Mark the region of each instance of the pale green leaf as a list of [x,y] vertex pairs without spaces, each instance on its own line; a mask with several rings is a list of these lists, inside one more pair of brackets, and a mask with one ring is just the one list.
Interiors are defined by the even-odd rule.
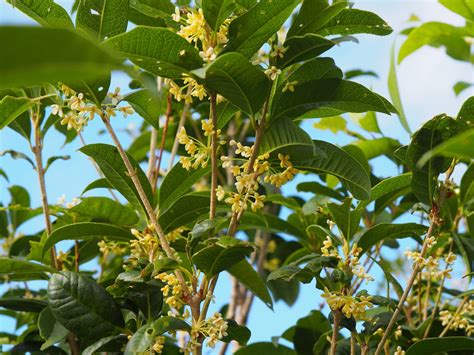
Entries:
[[439,0],[440,3],[447,8],[452,11],[462,16],[468,20],[473,21],[474,21],[474,1],[470,0]]
[[0,129],[2,129],[8,125],[23,113],[30,109],[35,103],[30,99],[25,97],[18,97],[6,96],[1,99],[0,104]]
[[418,166],[422,167],[431,159],[436,156],[442,155],[440,156],[455,158],[463,160],[472,161],[474,158],[474,129],[471,129],[453,137],[445,141],[437,146],[433,149],[425,153],[418,162]]
[[66,10],[52,0],[6,0],[10,3],[15,5],[13,6],[18,9],[45,27],[56,27],[73,28],[73,23]]
[[403,127],[407,133],[412,134],[404,111],[402,103],[399,89],[396,69],[395,56],[395,48],[393,44],[391,51],[390,58],[390,67],[388,77],[388,87],[391,99],[399,117],[400,122]]

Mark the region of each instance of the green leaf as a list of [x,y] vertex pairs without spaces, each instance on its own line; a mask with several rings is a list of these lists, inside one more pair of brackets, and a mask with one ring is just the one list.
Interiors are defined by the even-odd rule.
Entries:
[[[17,185],[13,185],[9,189],[11,196],[11,201],[9,205],[11,209],[10,214],[10,218],[12,226],[16,229],[27,220],[32,217],[32,212],[30,209],[30,197],[28,191],[24,188]],[[17,207],[21,207],[17,210],[15,208]]]
[[472,96],[466,100],[463,104],[457,116],[457,121],[458,121],[463,125],[471,128],[474,127],[474,96]]
[[352,200],[349,198],[344,200],[344,201],[341,205],[333,203],[328,203],[327,206],[335,222],[343,236],[349,241],[357,231],[360,221],[362,215],[362,211],[357,209],[352,210],[351,205]]
[[314,127],[321,130],[329,130],[333,133],[335,134],[342,131],[342,132],[346,132],[347,128],[347,123],[345,119],[341,116],[335,116],[331,117],[324,117],[319,120],[319,122],[314,123],[313,126]]
[[287,120],[280,120],[269,125],[268,129],[265,132],[259,148],[259,154],[269,153],[283,149],[283,152],[285,152],[284,148],[295,145],[298,146],[302,145],[311,147],[314,152],[314,147],[313,142],[308,133],[299,127],[294,122]]
[[356,69],[352,69],[354,70],[349,70],[344,73],[344,78],[347,80],[357,77],[364,76],[370,76],[375,78],[379,78],[378,74],[376,72],[368,70]]
[[30,109],[35,103],[30,99],[25,97],[20,97],[4,96],[0,102],[0,129],[2,129],[8,125],[23,113]]
[[472,350],[474,347],[474,340],[472,337],[456,336],[452,336],[448,337],[428,338],[419,341],[410,346],[406,352],[406,355],[412,355],[445,352],[459,350]]
[[121,335],[115,335],[102,338],[97,341],[91,345],[90,345],[82,351],[82,355],[92,355],[97,353],[97,352],[109,350],[110,351],[111,350],[107,348],[105,349],[103,348],[112,345],[110,344],[116,345],[114,344],[119,343],[120,345],[117,349],[113,349],[118,351],[123,349],[122,348],[122,342],[126,342],[128,338],[124,335],[120,334]]
[[474,198],[474,164],[471,163],[470,165],[465,172],[462,177],[460,185],[460,200],[463,205],[467,206]]
[[129,230],[124,228],[109,224],[93,222],[80,222],[74,224],[66,225],[54,230],[45,242],[43,246],[43,255],[58,242],[65,240],[84,240],[97,237],[105,237],[111,240],[126,241],[133,239],[133,236]]
[[272,120],[283,119],[294,119],[299,117],[311,110],[325,108],[335,109],[341,112],[358,112],[375,111],[389,114],[396,111],[394,107],[384,98],[361,85],[357,83],[349,81],[337,79],[324,79],[320,80],[309,81],[295,86],[294,92],[288,91],[284,92],[279,99],[278,104],[273,110],[273,115]]
[[418,162],[418,166],[422,167],[431,159],[436,156],[442,155],[440,156],[455,158],[470,161],[474,159],[474,129],[471,129],[455,136],[445,141],[437,146],[433,149],[425,153]]
[[343,9],[326,24],[316,31],[316,33],[322,36],[337,35],[347,35],[364,33],[382,36],[390,34],[393,30],[386,22],[377,15],[371,12],[355,9]]
[[390,67],[388,77],[388,86],[390,97],[396,110],[397,110],[399,119],[401,124],[408,134],[412,134],[404,111],[402,103],[399,89],[396,69],[395,58],[395,45],[392,45],[390,57]]
[[83,194],[82,195],[88,191],[99,188],[102,188],[113,189],[113,186],[109,183],[107,179],[103,178],[100,178],[92,182],[88,185],[84,189],[81,194]]
[[177,200],[188,192],[195,183],[210,173],[211,167],[202,168],[187,170],[182,167],[181,163],[177,163],[166,175],[161,184],[159,192],[159,207],[161,214],[165,213]]
[[124,320],[120,309],[111,296],[103,288],[90,278],[73,272],[64,272],[53,275],[48,284],[48,294],[50,307],[57,321],[81,339],[82,338],[88,343],[105,336],[117,333],[119,329],[124,327]]
[[48,305],[46,301],[34,299],[18,298],[0,298],[0,307],[19,312],[25,312],[40,313]]
[[283,45],[286,49],[283,58],[277,56],[277,67],[283,68],[295,63],[301,62],[316,57],[332,48],[337,43],[315,34],[307,34],[303,36],[297,36],[288,38]]
[[54,27],[73,28],[73,23],[66,10],[52,0],[6,0],[10,3],[15,5],[13,6],[45,27]]
[[435,193],[438,175],[446,170],[449,166],[451,160],[443,157],[437,157],[430,159],[423,167],[419,167],[418,162],[426,152],[430,151],[456,133],[457,128],[456,123],[453,119],[445,115],[438,115],[424,124],[422,128],[415,133],[408,148],[407,155],[407,166],[411,169],[413,174],[412,181],[412,191],[419,200],[427,205],[431,206]]
[[447,8],[452,11],[460,15],[469,20],[474,21],[474,2],[471,1],[473,0],[439,0],[440,3]]
[[403,238],[413,236],[419,236],[425,233],[428,227],[419,224],[413,223],[397,224],[381,223],[367,230],[358,238],[357,243],[358,247],[362,247],[362,253],[369,251],[371,247],[384,240],[389,238],[394,239]]
[[465,90],[473,86],[474,86],[474,84],[472,83],[467,82],[463,81],[458,81],[453,87],[453,91],[455,92],[456,96],[458,96]]
[[155,28],[138,26],[132,30],[109,39],[103,44],[115,51],[121,56],[132,61],[136,65],[158,76],[169,78],[180,78],[185,74],[189,74],[191,70],[202,67],[202,60],[196,48],[177,34],[165,28]]
[[296,355],[295,351],[283,345],[276,345],[270,342],[260,342],[256,343],[248,345],[250,346],[243,347],[236,351],[234,355],[253,355],[257,354],[274,355]]
[[76,21],[76,25],[79,30],[83,31],[92,38],[99,42],[122,33],[126,31],[128,20],[129,0],[101,0],[99,4],[93,0],[81,0],[77,10]]
[[65,328],[55,319],[50,307],[46,307],[40,312],[38,320],[38,326],[40,335],[45,341],[41,347],[41,350],[47,349],[49,347],[65,339],[69,331]]
[[[111,70],[119,67],[118,61],[105,51],[76,33],[65,29],[60,29],[33,27],[0,27],[0,43],[10,43],[4,48],[0,57],[0,88],[7,88],[19,86],[30,86],[39,84],[43,82],[57,83],[58,81],[65,82],[78,82],[84,80],[92,80],[103,75],[108,74]],[[61,43],[61,50],[57,50],[57,43]]]
[[229,16],[235,8],[235,0],[203,0],[202,5],[203,13],[206,21],[214,32],[218,32],[220,26]]
[[261,0],[248,11],[231,22],[229,29],[229,40],[223,52],[238,52],[247,58],[249,58],[256,53],[267,40],[279,30],[291,14],[300,0]]
[[134,226],[138,221],[138,217],[133,210],[111,199],[104,197],[86,197],[88,198],[83,198],[79,204],[69,210],[73,212],[96,219],[102,220],[103,219],[108,220],[110,223],[125,226]]
[[324,173],[336,176],[340,180],[344,183],[356,199],[364,200],[369,198],[371,186],[369,175],[363,166],[353,157],[341,149],[327,142],[321,141],[314,141],[315,146],[320,149],[325,153],[325,157],[317,157],[307,162],[294,162],[295,167],[301,170],[317,173]]
[[344,2],[337,2],[329,6],[327,0],[305,0],[299,12],[288,31],[287,38],[290,38],[296,36],[301,36],[308,33],[317,33],[317,31],[323,27],[343,10],[348,5]]
[[147,122],[156,129],[159,130],[159,118],[162,112],[162,97],[158,97],[159,93],[155,93],[148,89],[141,89],[125,96],[124,100],[128,102],[137,113]]
[[17,274],[35,274],[47,272],[52,273],[58,272],[56,270],[48,266],[24,260],[4,257],[0,257],[0,275],[11,275],[13,276]]
[[310,192],[315,194],[316,195],[322,195],[330,197],[338,200],[342,200],[345,198],[344,197],[341,193],[334,189],[332,189],[317,182],[312,181],[310,182],[303,182],[298,184],[297,187],[297,191],[302,192]]
[[[106,178],[116,190],[120,192],[132,205],[136,209],[140,209],[143,205],[140,196],[131,179],[124,163],[117,148],[113,146],[99,143],[100,144],[90,144],[78,149],[83,153],[92,158],[98,165]],[[137,175],[141,185],[150,203],[153,203],[154,198],[150,184],[145,174],[136,161],[131,156],[127,154],[130,161]]]
[[168,331],[184,330],[188,331],[192,328],[188,324],[179,318],[168,316],[164,316],[149,324],[143,326],[137,330],[127,344],[124,354],[127,355],[131,355],[146,351],[154,344],[156,337]]
[[[164,19],[167,24],[172,28],[171,16],[175,8],[170,0],[130,0],[130,6],[144,14],[148,17],[159,19]],[[158,27],[166,27],[162,25]]]
[[246,326],[242,326],[238,324],[234,320],[230,319],[226,319],[227,325],[227,329],[226,331],[227,335],[222,338],[221,341],[228,343],[232,341],[237,341],[241,345],[246,347],[247,343],[251,336],[251,332]]
[[[220,272],[230,268],[246,258],[254,249],[248,243],[240,242],[234,238],[230,243],[227,237],[222,237],[217,243],[203,248],[193,255],[193,261],[199,270],[205,273],[209,279]],[[231,244],[224,244],[223,241]]]
[[359,140],[351,142],[350,145],[353,145],[361,149],[368,160],[375,158],[382,155],[386,155],[391,156],[396,149],[400,147],[400,143],[396,140],[391,138],[384,137],[368,140]]
[[269,79],[259,67],[252,65],[245,57],[238,53],[227,53],[219,57],[206,68],[205,77],[206,86],[210,89],[222,95],[233,104],[252,116],[258,112],[267,98],[271,85]]
[[399,52],[398,61],[400,64],[405,58],[425,45],[442,45],[446,47],[446,53],[454,59],[468,61],[470,60],[470,45],[463,39],[470,34],[462,27],[456,27],[445,23],[437,22],[429,22],[423,24],[412,31],[402,45]]
[[227,271],[233,276],[242,284],[247,288],[256,296],[262,300],[269,308],[273,309],[273,302],[267,287],[265,283],[260,276],[250,264],[246,260],[242,260],[228,269]]

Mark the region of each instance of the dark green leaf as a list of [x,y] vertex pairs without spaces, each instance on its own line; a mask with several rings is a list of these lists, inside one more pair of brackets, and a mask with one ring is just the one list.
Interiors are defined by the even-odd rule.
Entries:
[[202,7],[204,16],[211,29],[218,33],[220,26],[229,16],[232,12],[235,6],[235,0],[202,0]]
[[0,307],[15,311],[22,312],[29,312],[38,313],[42,311],[47,306],[47,302],[41,300],[21,298],[0,298]]
[[457,116],[457,120],[462,124],[466,126],[471,128],[474,127],[474,96],[472,96],[466,100],[463,104]]
[[208,192],[202,193],[190,193],[179,198],[159,217],[159,222],[166,233],[174,230],[184,225],[193,225],[197,220],[204,218],[203,215],[208,215],[209,211],[210,196]]
[[235,321],[231,319],[226,320],[228,326],[226,331],[227,335],[220,340],[229,344],[232,341],[237,341],[241,345],[246,347],[247,343],[251,336],[251,332],[246,326],[238,325]]
[[138,217],[133,210],[111,199],[104,197],[86,197],[88,198],[83,198],[79,204],[69,210],[73,212],[96,219],[105,219],[114,224],[126,226],[130,226],[135,225],[138,221]]
[[41,347],[42,350],[46,349],[51,346],[65,339],[69,331],[59,323],[55,319],[50,307],[45,307],[41,312],[38,319],[38,326],[40,335],[45,341]]
[[291,121],[287,120],[280,120],[273,123],[268,127],[263,136],[259,149],[259,154],[269,153],[282,150],[282,153],[285,153],[285,149],[289,146],[307,146],[311,148],[310,151],[315,149],[312,139],[306,132]]
[[52,0],[6,0],[10,3],[14,5],[14,7],[18,9],[45,27],[56,27],[73,28],[73,23],[66,10]]
[[57,271],[56,270],[48,266],[43,265],[24,260],[4,257],[0,257],[0,274],[3,275],[28,274],[31,273],[33,274],[47,272],[53,273]]
[[64,272],[62,273],[53,275],[48,284],[48,292],[50,307],[57,321],[80,338],[83,338],[88,343],[92,341],[118,332],[124,325],[123,317],[120,309],[111,296],[99,285],[94,281],[85,276],[71,272]]
[[127,339],[128,338],[124,335],[120,334],[121,335],[115,335],[102,338],[97,341],[83,350],[81,355],[91,355],[95,354],[100,351],[104,351],[103,347],[107,347],[111,345],[113,345],[119,341],[120,345],[117,350],[122,350],[123,345],[121,343],[125,343]]
[[188,74],[192,70],[202,67],[202,60],[196,48],[177,34],[167,29],[138,26],[134,29],[126,33],[114,37],[104,42],[105,46],[109,47],[115,51],[121,56],[131,61],[140,67],[156,75],[169,78],[181,78],[184,74]]
[[240,348],[234,355],[249,355],[262,354],[269,355],[296,355],[295,351],[285,346],[281,345],[276,345],[272,343],[268,342],[258,342],[260,343],[255,343],[248,345],[250,346]]
[[328,203],[327,205],[332,215],[334,221],[338,227],[343,236],[349,241],[357,231],[360,221],[362,215],[362,211],[358,209],[352,209],[351,206],[352,199],[345,199],[343,203],[340,205],[333,203]]
[[410,346],[406,352],[406,355],[411,355],[424,354],[444,352],[450,351],[461,350],[470,350],[474,349],[474,340],[472,337],[454,336],[446,337],[430,338],[421,340]]
[[337,43],[315,34],[307,34],[303,36],[297,36],[288,38],[284,43],[284,47],[287,48],[283,58],[277,56],[277,65],[282,68],[286,67],[292,64],[304,61],[316,57],[332,48]]
[[153,127],[158,130],[159,128],[159,118],[162,112],[162,98],[155,93],[148,89],[141,89],[125,96],[124,100],[128,102],[139,115]]

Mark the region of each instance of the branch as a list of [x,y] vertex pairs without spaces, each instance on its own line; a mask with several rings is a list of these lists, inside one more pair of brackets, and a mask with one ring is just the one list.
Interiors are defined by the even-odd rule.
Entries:
[[210,207],[210,220],[214,219],[216,214],[216,210],[217,196],[216,198],[217,182],[218,167],[217,158],[217,147],[218,143],[217,126],[216,96],[213,92],[210,96],[210,114],[213,126],[213,132],[211,138],[211,184]]

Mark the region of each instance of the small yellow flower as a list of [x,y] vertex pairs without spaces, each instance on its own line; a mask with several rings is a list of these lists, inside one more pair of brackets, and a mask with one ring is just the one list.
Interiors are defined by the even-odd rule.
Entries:
[[405,355],[405,351],[403,350],[402,349],[400,346],[397,346],[397,349],[395,353],[393,354],[396,355]]
[[281,74],[281,70],[274,66],[271,66],[269,69],[265,70],[265,74],[273,81],[276,79],[279,74]]

